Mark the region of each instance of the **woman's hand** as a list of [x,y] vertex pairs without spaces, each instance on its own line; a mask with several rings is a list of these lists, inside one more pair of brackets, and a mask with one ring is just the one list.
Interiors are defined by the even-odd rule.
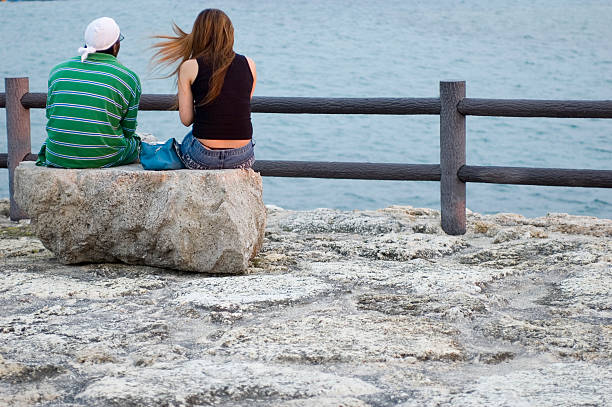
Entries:
[[179,69],[178,80],[178,94],[179,114],[181,122],[186,126],[190,126],[194,120],[194,116],[193,95],[191,89],[191,85],[197,76],[198,70],[198,65],[196,59],[191,59],[182,63]]

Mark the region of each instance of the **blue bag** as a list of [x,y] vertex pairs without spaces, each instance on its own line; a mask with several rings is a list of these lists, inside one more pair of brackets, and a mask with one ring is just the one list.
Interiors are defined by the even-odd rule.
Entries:
[[180,145],[174,137],[161,144],[150,144],[141,142],[140,161],[145,170],[169,170],[182,169],[186,168],[179,155],[180,149]]

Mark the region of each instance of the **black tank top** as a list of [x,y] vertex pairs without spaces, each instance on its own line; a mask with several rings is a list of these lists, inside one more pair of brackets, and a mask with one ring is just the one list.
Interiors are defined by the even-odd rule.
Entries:
[[211,67],[201,58],[197,58],[198,68],[198,73],[191,87],[195,106],[195,116],[192,130],[194,137],[201,139],[212,139],[239,140],[252,138],[252,125],[250,115],[251,111],[250,104],[250,96],[253,84],[253,77],[246,56],[236,54],[226,74],[220,95],[210,103],[204,106],[197,106],[205,97],[209,89],[209,82],[212,72]]

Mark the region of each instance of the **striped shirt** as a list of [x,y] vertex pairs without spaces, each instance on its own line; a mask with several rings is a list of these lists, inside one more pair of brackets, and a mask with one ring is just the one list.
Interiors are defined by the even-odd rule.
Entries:
[[48,136],[42,149],[37,164],[65,168],[95,168],[126,164],[133,161],[138,156],[139,138],[135,135],[137,114],[141,91],[140,80],[136,74],[118,62],[114,56],[102,53],[89,54],[85,61],[81,62],[80,57],[73,58],[54,67],[49,75],[46,112],[47,122],[46,130]]

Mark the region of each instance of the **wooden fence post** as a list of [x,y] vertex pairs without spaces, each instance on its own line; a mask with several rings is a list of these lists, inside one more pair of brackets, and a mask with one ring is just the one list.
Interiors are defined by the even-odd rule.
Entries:
[[14,169],[31,151],[30,128],[30,111],[22,106],[21,101],[22,96],[29,92],[29,79],[27,78],[5,78],[6,105],[6,116],[9,178],[10,208],[10,219],[15,221],[18,220],[28,218],[27,214],[21,209],[18,206],[14,200]]
[[458,178],[458,171],[466,163],[466,124],[465,117],[457,109],[457,105],[465,96],[465,82],[461,81],[449,82],[440,82],[440,100],[441,104],[440,121],[440,158],[441,180],[440,184],[441,190],[441,222],[442,228],[448,235],[461,235],[466,233],[466,185]]

